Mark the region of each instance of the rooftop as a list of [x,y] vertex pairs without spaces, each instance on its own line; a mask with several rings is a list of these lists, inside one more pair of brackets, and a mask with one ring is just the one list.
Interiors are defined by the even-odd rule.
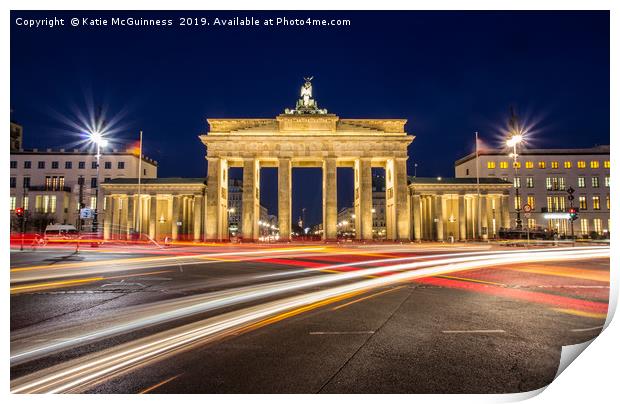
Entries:
[[[449,177],[451,178],[439,177],[413,177],[409,176],[409,182],[412,184],[477,184],[476,178],[457,178]],[[490,178],[487,177],[483,178],[479,178],[479,184],[510,184],[510,182],[499,178]]]
[[[94,152],[81,149],[63,149],[65,148],[56,149],[48,148],[44,149],[33,148],[29,149],[21,149],[18,151],[11,151],[11,155],[86,155],[95,156]],[[126,155],[130,155],[138,157],[136,153],[134,153],[133,149],[127,149],[121,150],[117,149],[113,149],[110,151],[106,151],[102,153],[102,157],[113,155],[111,156]],[[143,160],[157,166],[157,161],[143,155]]]
[[[610,152],[610,145],[598,145],[590,148],[556,149],[535,149],[521,148],[517,153],[522,156],[529,155],[604,155],[608,155]],[[485,150],[479,150],[478,153],[481,156],[491,156],[502,155],[507,156],[508,152],[504,149],[487,149]],[[459,159],[455,162],[455,166],[459,165],[476,158],[476,153],[474,152]]]
[[[171,177],[166,178],[142,178],[140,183],[145,185],[152,184],[206,184],[206,178],[193,178]],[[115,178],[104,181],[104,184],[138,184],[138,178]]]

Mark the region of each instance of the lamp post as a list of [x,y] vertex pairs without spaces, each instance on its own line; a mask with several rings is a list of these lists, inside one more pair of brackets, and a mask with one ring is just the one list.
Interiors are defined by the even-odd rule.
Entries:
[[507,141],[507,146],[512,148],[512,153],[508,156],[513,158],[514,175],[513,184],[515,191],[515,200],[516,222],[516,226],[517,230],[521,230],[522,228],[520,194],[519,195],[520,181],[516,180],[518,179],[518,158],[517,147],[523,140],[522,135],[513,132],[510,137]]
[[99,178],[100,174],[100,167],[101,149],[107,145],[107,140],[103,137],[101,133],[97,131],[94,131],[89,134],[90,141],[96,144],[96,176],[95,201],[96,199],[92,226],[94,231],[98,233],[98,221],[99,199],[99,187],[100,183]]

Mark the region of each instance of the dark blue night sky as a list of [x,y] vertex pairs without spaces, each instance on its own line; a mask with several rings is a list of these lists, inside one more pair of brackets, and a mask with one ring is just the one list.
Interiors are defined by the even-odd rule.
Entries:
[[[303,75],[314,75],[314,95],[321,107],[345,118],[408,118],[407,131],[417,136],[410,149],[410,175],[416,162],[418,176],[453,176],[453,161],[473,150],[473,134],[476,130],[487,144],[495,143],[512,105],[536,127],[532,144],[539,147],[582,147],[609,143],[609,12],[358,12],[240,13],[208,12],[57,13],[11,12],[11,118],[24,126],[25,147],[65,147],[77,140],[67,134],[67,127],[57,115],[69,116],[73,106],[86,111],[85,98],[105,106],[111,115],[125,111],[118,137],[130,142],[141,128],[145,135],[145,154],[159,161],[159,176],[204,177],[206,170],[205,149],[196,136],[207,131],[206,117],[274,117],[288,107],[294,107]],[[31,18],[88,16],[95,17],[129,16],[151,18],[256,16],[266,18],[284,15],[291,17],[346,18],[352,21],[351,27],[107,27],[36,29],[15,26],[14,21],[19,16]],[[321,222],[320,170],[300,169],[294,172],[293,218],[306,206],[308,223]],[[264,170],[262,203],[276,214],[275,170]],[[339,207],[351,204],[350,174],[340,172]]]

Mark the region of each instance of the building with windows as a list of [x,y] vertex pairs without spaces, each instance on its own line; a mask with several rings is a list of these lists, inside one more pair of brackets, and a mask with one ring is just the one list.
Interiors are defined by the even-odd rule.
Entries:
[[22,150],[23,145],[23,127],[17,123],[10,121],[10,152]]
[[541,227],[556,231],[562,235],[571,235],[571,223],[565,216],[571,204],[567,190],[570,186],[575,190],[574,194],[573,206],[579,209],[578,218],[573,224],[576,236],[591,236],[594,232],[598,236],[609,235],[610,228],[610,146],[604,145],[590,148],[576,149],[523,149],[519,151],[516,167],[513,167],[513,161],[508,151],[499,149],[479,151],[477,157],[475,152],[455,161],[455,174],[457,178],[476,178],[476,172],[478,168],[480,178],[496,178],[510,181],[514,185],[510,191],[510,213],[511,223],[514,228],[516,217],[516,208],[529,204],[532,208],[532,213],[527,217],[521,212],[522,225],[532,228]]
[[[79,202],[94,209],[97,207],[96,190],[100,182],[117,178],[133,178],[138,177],[139,157],[130,150],[123,151],[115,149],[103,153],[100,159],[99,179],[97,176],[97,163],[94,153],[76,149],[70,150],[34,149],[26,150],[22,149],[10,153],[10,197],[11,215],[16,207],[23,207],[31,224],[37,222],[77,224],[78,218]],[[157,162],[149,158],[142,156],[142,178],[157,178]],[[103,193],[99,194],[99,202],[103,201]]]

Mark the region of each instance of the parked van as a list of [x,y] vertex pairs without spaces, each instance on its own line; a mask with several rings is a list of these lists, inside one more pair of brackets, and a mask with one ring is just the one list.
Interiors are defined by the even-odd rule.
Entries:
[[74,239],[78,238],[78,232],[75,226],[71,225],[61,224],[53,224],[47,226],[44,233],[44,239],[49,240],[65,240]]

